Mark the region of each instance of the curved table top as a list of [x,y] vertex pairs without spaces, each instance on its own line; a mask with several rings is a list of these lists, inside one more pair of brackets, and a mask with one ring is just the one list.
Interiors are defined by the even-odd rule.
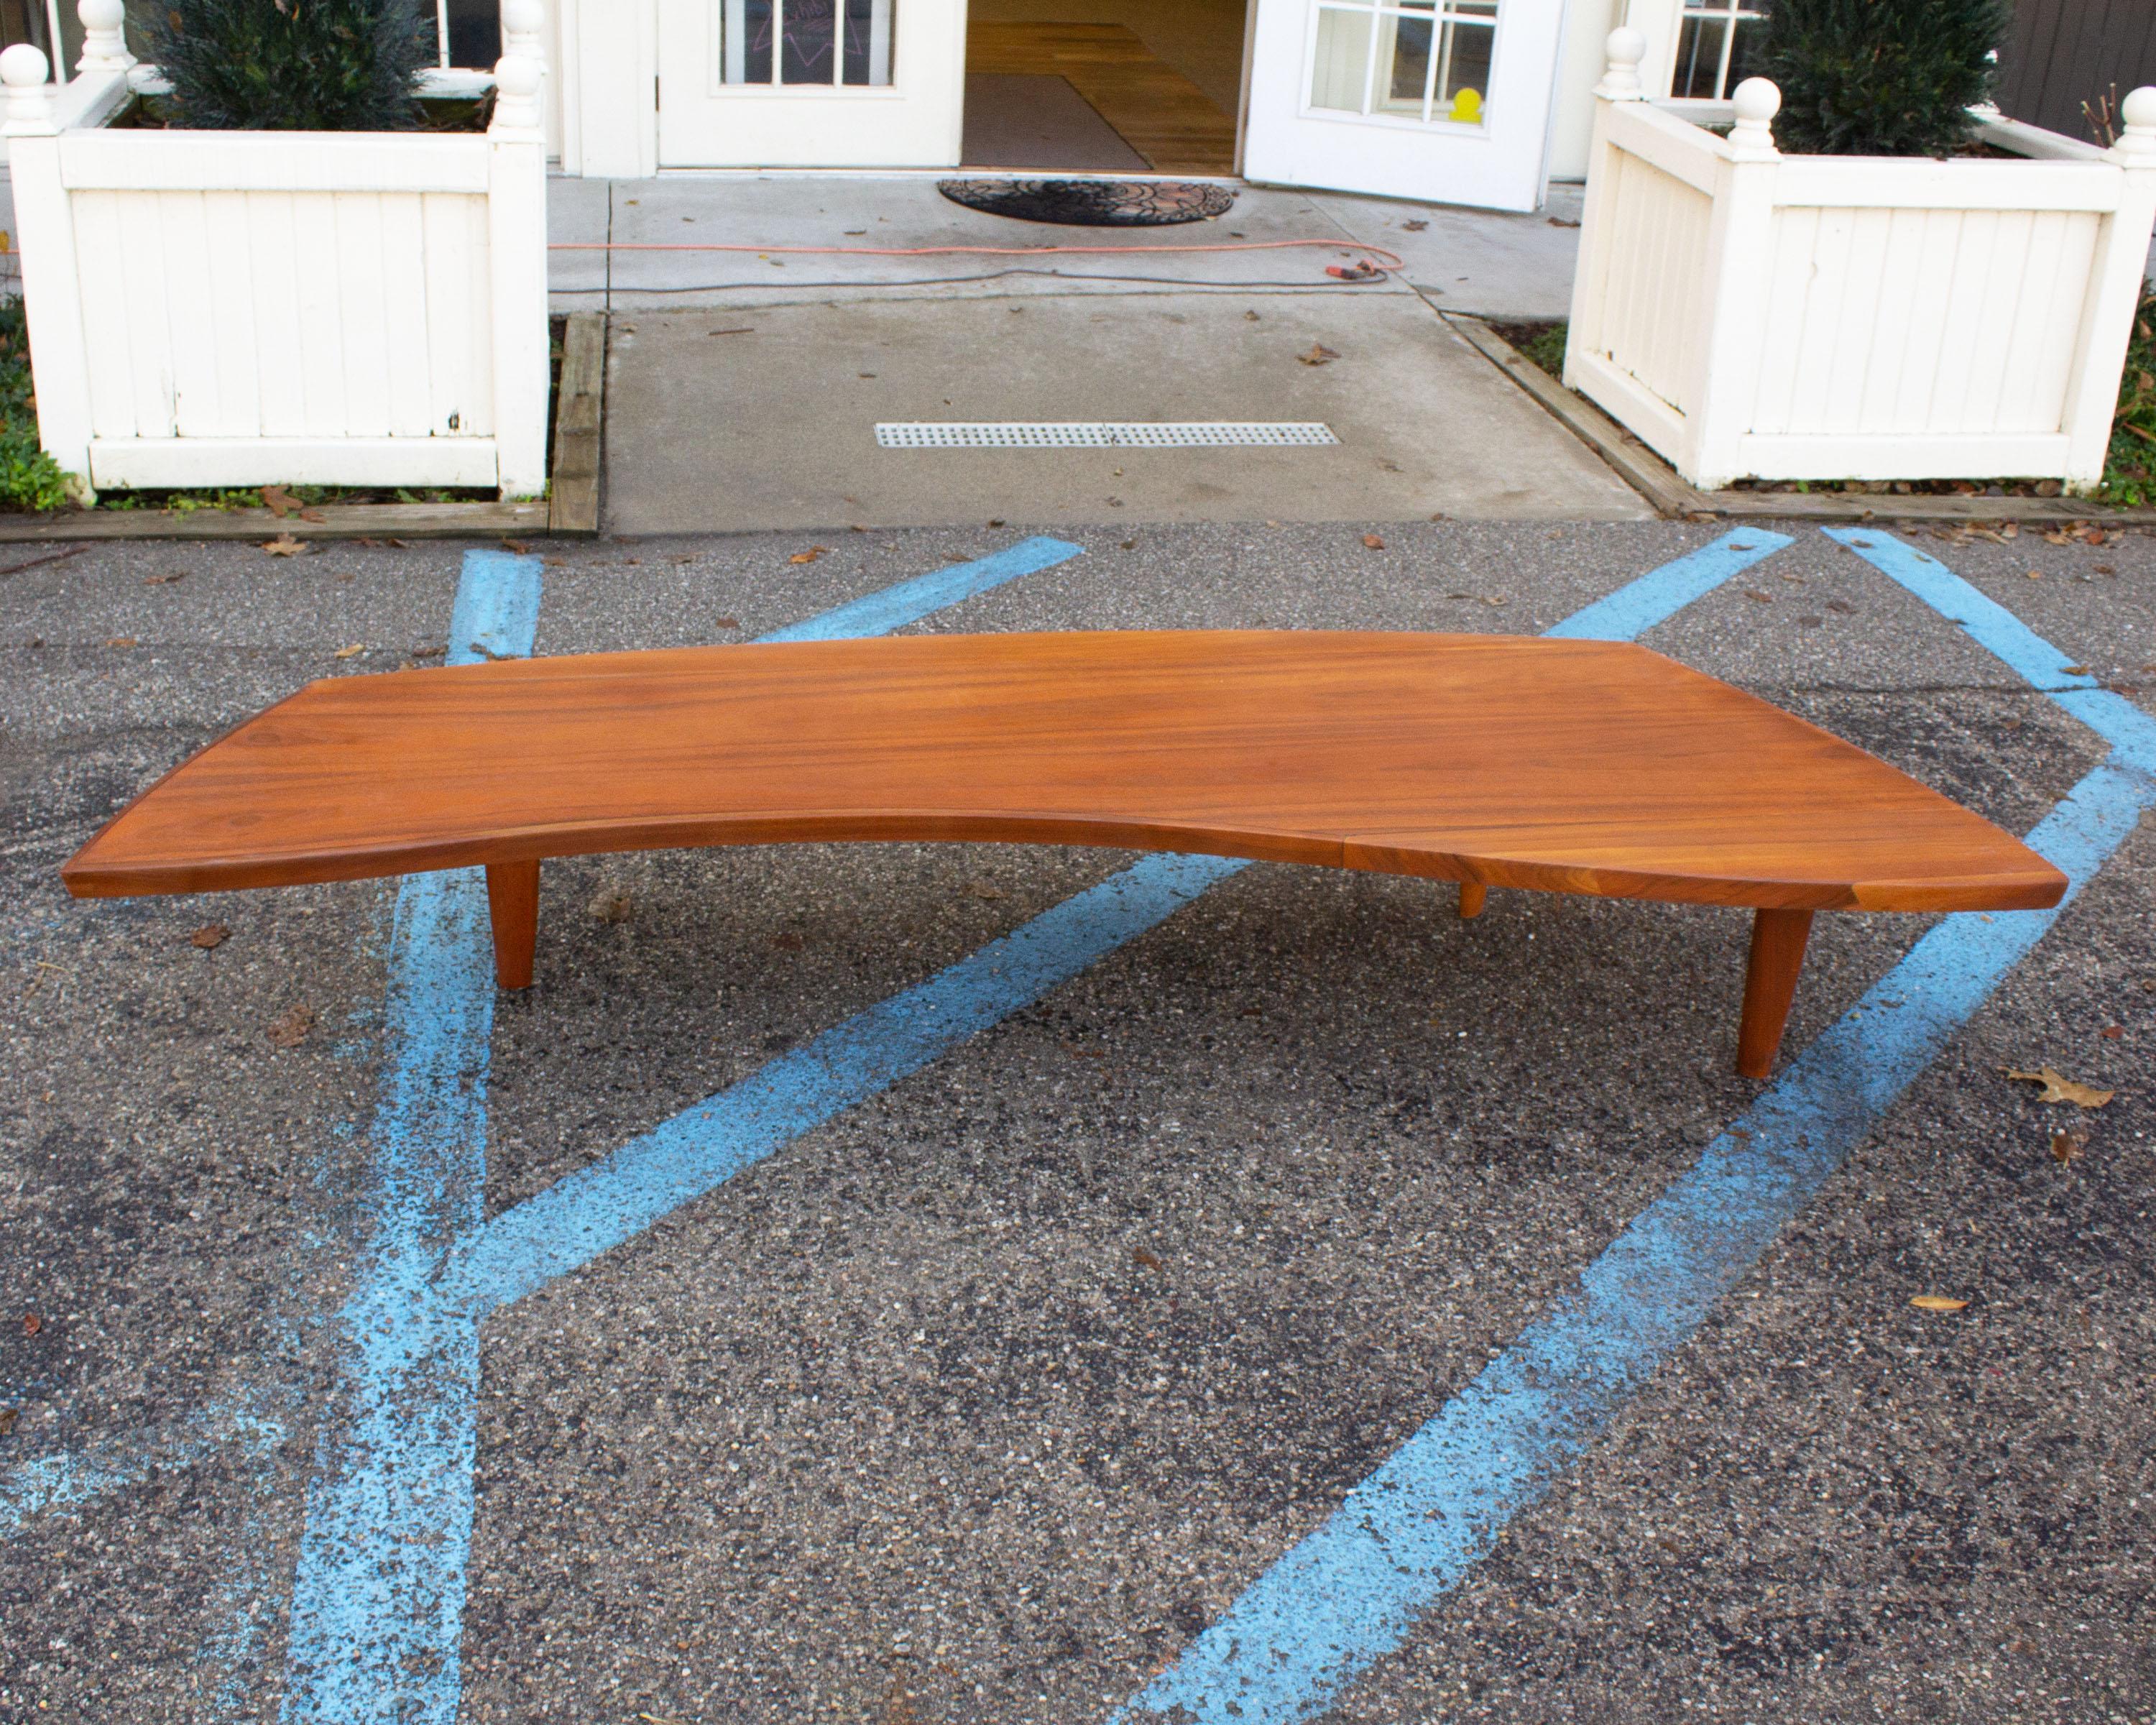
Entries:
[[115,818],[63,870],[78,896],[277,886],[632,849],[832,839],[1024,841],[1199,851],[1581,893],[1756,906],[1922,911],[2047,907],[2063,896],[2065,877],[2015,838],[1851,745],[1747,694],[1640,647],[1593,641],[1394,633],[1110,632],[896,637],[559,657],[319,680],[186,762]]

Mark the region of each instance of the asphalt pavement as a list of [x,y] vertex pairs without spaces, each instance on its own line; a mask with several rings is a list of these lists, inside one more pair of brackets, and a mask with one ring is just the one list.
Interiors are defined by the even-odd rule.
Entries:
[[[393,884],[76,903],[57,875],[69,852],[158,773],[305,680],[438,662],[469,561],[461,546],[110,545],[0,559],[5,958],[0,991],[0,1719],[1080,1725],[1111,1719],[1700,1722],[2156,1720],[2156,842],[2133,726],[2156,711],[2156,540],[1966,539],[1702,525],[1391,522],[1050,528],[1082,552],[904,625],[929,631],[1251,626],[1538,633],[1702,547],[1743,563],[1640,639],[1845,736],[2018,833],[2063,822],[2087,879],[2055,922],[1822,916],[1792,1022],[1777,1088],[1732,1068],[1747,922],[1737,911],[1499,891],[1472,923],[1431,883],[1273,865],[1178,875],[1125,854],[1009,846],[804,846],[570,860],[547,866],[535,988],[498,1000],[472,980],[454,912]],[[540,655],[745,640],[1029,538],[1018,524],[806,534],[536,544]],[[1074,898],[1126,919],[1025,999],[987,978],[978,1027],[825,1105],[788,1100],[844,1065],[832,1033],[990,952],[1025,953]],[[1813,1182],[1763,1204],[1755,1247],[1713,1203],[1688,1211],[1692,1271],[1630,1283],[1622,1313],[1575,1295],[1699,1169],[1734,1166],[1801,1102]],[[1971,639],[1991,614],[1958,588],[1935,605],[1871,562],[1921,547],[2066,656],[2036,681]],[[1538,1338],[1642,1335],[1624,1371],[1571,1370]],[[2115,1096],[2083,1109],[2005,1076],[2043,1066]],[[1934,1034],[1913,1040],[1893,1014],[1944,976]],[[399,1204],[426,1211],[413,1255],[384,1257]]]

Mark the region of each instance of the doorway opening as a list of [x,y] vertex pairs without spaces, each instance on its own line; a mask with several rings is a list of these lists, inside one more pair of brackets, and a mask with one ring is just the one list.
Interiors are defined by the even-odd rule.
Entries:
[[970,168],[1113,174],[1233,175],[1238,169],[1238,122],[1244,75],[1246,0],[971,0],[967,44],[963,164]]

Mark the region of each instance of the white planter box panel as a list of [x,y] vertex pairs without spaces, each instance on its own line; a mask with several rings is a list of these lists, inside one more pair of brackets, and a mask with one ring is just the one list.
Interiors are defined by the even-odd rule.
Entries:
[[1640,100],[1630,32],[1615,33],[1598,111],[1565,377],[1705,489],[1739,479],[2057,478],[2079,490],[2100,481],[2125,347],[2156,214],[2156,90],[2133,94],[2125,137],[2107,153],[2017,124],[1988,124],[1984,136],[2046,160],[1783,157],[1767,128],[1779,97],[1763,80],[1741,87],[1727,139]]
[[[541,68],[514,29],[487,133],[403,135],[157,131],[60,126],[32,49],[12,49],[1,69],[43,444],[64,469],[96,486],[240,486],[271,483],[495,487],[511,498],[542,494],[549,376]],[[127,74],[108,70],[98,100],[76,100],[76,110],[102,120],[123,105]]]

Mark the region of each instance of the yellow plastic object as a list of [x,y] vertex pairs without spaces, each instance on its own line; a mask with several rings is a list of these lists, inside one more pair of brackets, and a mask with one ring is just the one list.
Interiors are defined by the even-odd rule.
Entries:
[[1483,99],[1480,92],[1471,87],[1462,87],[1454,94],[1450,118],[1456,122],[1478,125],[1481,123]]

